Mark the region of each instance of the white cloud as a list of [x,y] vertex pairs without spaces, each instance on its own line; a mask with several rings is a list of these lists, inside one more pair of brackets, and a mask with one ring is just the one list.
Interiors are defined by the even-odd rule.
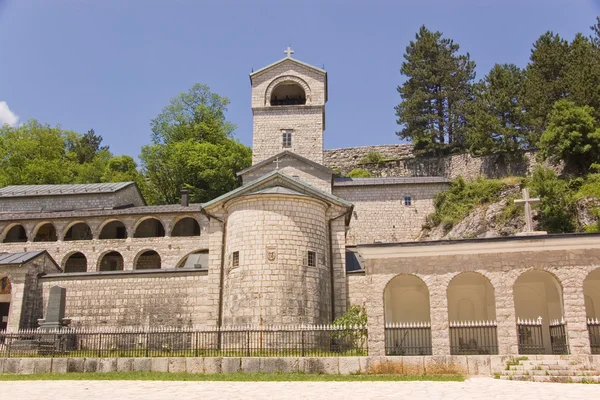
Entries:
[[17,124],[19,117],[11,111],[8,105],[5,101],[0,101],[0,125],[2,125],[7,124],[11,126],[15,126]]

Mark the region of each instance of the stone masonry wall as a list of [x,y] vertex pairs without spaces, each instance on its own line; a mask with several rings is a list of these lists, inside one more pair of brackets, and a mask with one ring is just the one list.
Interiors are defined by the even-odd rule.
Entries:
[[[434,211],[433,201],[437,193],[446,189],[448,185],[441,183],[439,184],[370,185],[366,186],[334,186],[333,194],[353,203],[355,208],[346,240],[348,245],[363,244],[379,242],[384,243],[389,243],[414,240],[420,233],[427,216]],[[405,206],[403,201],[404,195],[411,195],[413,205]]]
[[[420,157],[416,158],[412,152],[412,145],[406,144],[371,146],[325,150],[323,164],[345,175],[355,168],[361,168],[369,170],[376,177],[407,176],[442,176],[451,179],[461,176],[469,181],[482,176],[490,178],[499,178],[512,175],[519,176],[525,176],[531,173],[538,163],[534,152],[525,152],[513,155],[502,153],[486,156],[475,157],[467,153],[436,157]],[[368,163],[364,164],[360,161],[368,152],[376,152],[382,155],[386,161],[379,164]],[[543,165],[551,168],[558,172],[562,172],[562,166],[544,163]]]
[[583,283],[588,274],[600,266],[600,249],[594,237],[570,239],[557,238],[545,241],[507,241],[497,245],[477,241],[435,246],[416,246],[414,250],[398,248],[385,248],[380,256],[362,254],[366,262],[367,276],[349,276],[348,283],[350,303],[366,302],[369,328],[369,350],[371,355],[384,355],[384,292],[387,285],[394,277],[404,274],[414,275],[423,280],[429,289],[433,350],[434,355],[449,354],[449,324],[447,290],[450,281],[459,274],[468,271],[479,273],[488,279],[494,289],[496,310],[499,354],[518,354],[513,287],[518,277],[525,272],[533,269],[547,271],[557,279],[563,291],[564,317],[567,322],[567,331],[571,354],[590,354],[590,348],[586,320]]
[[[257,324],[275,325],[302,324],[322,324],[330,321],[330,285],[325,204],[316,200],[286,195],[282,196],[259,195],[241,198],[228,205],[224,298],[224,325]],[[316,253],[316,266],[308,266],[307,259],[308,250]],[[233,252],[239,253],[239,266],[234,266]]]
[[138,327],[176,327],[207,326],[216,324],[216,307],[205,303],[208,286],[207,271],[190,270],[185,272],[137,273],[119,273],[114,275],[66,276],[43,277],[44,307],[46,307],[49,289],[56,284],[67,289],[65,316],[72,319],[73,327],[99,328]]

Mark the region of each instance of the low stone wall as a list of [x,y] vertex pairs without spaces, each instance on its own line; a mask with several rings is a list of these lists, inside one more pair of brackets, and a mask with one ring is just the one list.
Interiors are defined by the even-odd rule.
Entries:
[[[369,170],[376,177],[442,176],[451,179],[460,176],[467,180],[473,180],[481,176],[489,178],[499,178],[507,176],[525,176],[530,174],[538,163],[533,151],[512,154],[502,153],[484,156],[473,156],[467,153],[436,157],[415,157],[412,151],[412,145],[404,144],[371,146],[326,150],[324,152],[324,164],[344,175],[356,168],[361,168]],[[379,163],[361,163],[362,158],[370,152],[376,152],[382,155],[386,161]],[[547,167],[553,168],[558,173],[562,173],[562,166],[557,165],[543,164]]]
[[[344,375],[360,373],[405,374],[461,374],[469,376],[491,376],[505,371],[507,362],[520,356],[483,355],[485,356],[424,356],[402,357],[339,357],[301,358],[289,357],[283,358],[221,357],[125,358],[18,358],[0,359],[0,373],[26,374],[41,373],[105,372],[162,372],[203,374],[243,372],[248,373],[266,372],[340,374]],[[567,360],[584,364],[587,369],[600,371],[600,355],[590,356],[560,356],[543,355],[527,357],[531,360]]]

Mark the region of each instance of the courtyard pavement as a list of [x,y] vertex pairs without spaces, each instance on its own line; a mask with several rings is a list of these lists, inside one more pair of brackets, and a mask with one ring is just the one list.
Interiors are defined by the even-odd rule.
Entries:
[[361,399],[459,399],[463,400],[480,399],[600,399],[600,386],[592,384],[569,384],[524,382],[497,380],[489,378],[477,378],[461,382],[183,382],[161,381],[14,381],[0,382],[2,398],[25,400],[60,399],[83,399],[87,400],[104,399],[116,400],[129,399],[159,400],[170,399],[267,399],[271,400],[284,399]]

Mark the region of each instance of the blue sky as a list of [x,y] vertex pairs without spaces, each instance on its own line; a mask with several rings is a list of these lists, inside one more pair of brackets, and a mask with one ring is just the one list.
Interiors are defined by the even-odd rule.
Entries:
[[208,84],[212,90],[230,99],[228,118],[239,127],[235,134],[244,144],[251,145],[252,126],[249,73],[284,57],[283,51],[290,43],[296,58],[327,70],[329,83],[325,148],[397,143],[394,106],[400,101],[396,88],[402,81],[399,70],[405,48],[422,24],[455,40],[477,62],[477,78],[483,77],[494,63],[513,63],[525,67],[532,44],[545,30],[551,30],[570,40],[577,31],[587,33],[600,11],[600,0],[484,0],[358,1],[326,0],[280,1],[104,0],[0,0],[0,117],[15,114],[21,123],[31,118],[83,133],[93,127],[115,154],[138,156],[141,145],[149,143],[149,123],[173,97],[198,82]]

